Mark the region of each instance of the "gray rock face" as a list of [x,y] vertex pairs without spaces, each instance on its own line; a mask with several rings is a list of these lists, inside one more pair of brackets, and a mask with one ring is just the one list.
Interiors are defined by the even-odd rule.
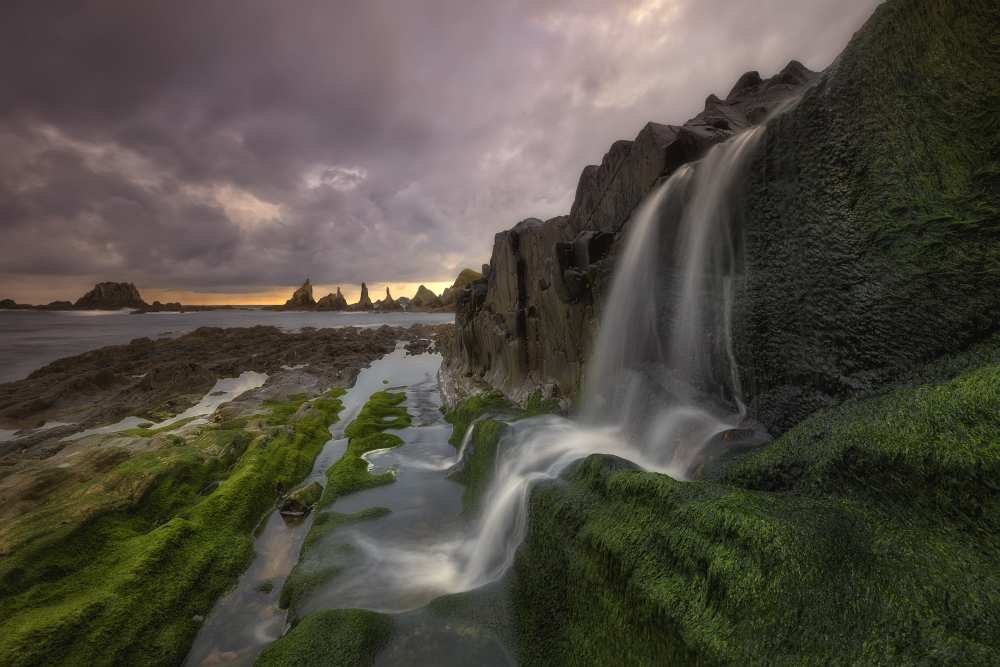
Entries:
[[137,288],[132,283],[100,282],[94,288],[76,301],[73,307],[80,309],[109,310],[115,310],[125,308],[141,308],[147,305],[143,300]]
[[613,256],[632,212],[653,186],[683,164],[700,157],[709,147],[754,124],[751,117],[760,116],[789,98],[817,76],[793,61],[775,78],[764,82],[756,72],[746,74],[725,102],[711,95],[703,112],[680,127],[649,122],[633,141],[615,141],[599,166],[588,166],[582,172],[570,214],[544,222],[531,218],[496,236],[487,276],[458,294],[456,309],[456,339],[445,370],[453,376],[468,378],[467,384],[487,384],[520,401],[535,390],[571,398],[577,393],[596,328],[600,302],[611,276]]
[[348,304],[345,297],[342,294],[339,285],[335,294],[328,294],[320,299],[316,304],[317,310],[343,311],[348,309]]
[[290,308],[311,308],[317,305],[314,299],[311,281],[307,278],[303,285],[294,292],[291,298],[286,301],[285,307]]
[[[930,0],[898,0],[884,4],[828,71],[817,75],[794,61],[769,80],[752,71],[742,76],[724,100],[710,95],[703,112],[680,127],[649,123],[633,141],[616,141],[600,165],[584,168],[569,217],[526,221],[496,236],[488,278],[473,283],[458,297],[455,337],[445,371],[459,385],[487,384],[518,400],[537,387],[571,397],[577,393],[609,279],[631,212],[656,183],[684,163],[698,158],[713,144],[785,107],[769,124],[732,204],[742,220],[732,333],[745,396],[753,414],[777,433],[816,409],[854,395],[874,391],[934,356],[960,349],[1000,326],[1000,190],[996,185],[1000,147],[988,113],[998,63],[985,27],[998,19],[995,3],[935,3]],[[928,60],[926,53],[950,53],[953,57]],[[935,28],[940,25],[963,26],[962,32]]]

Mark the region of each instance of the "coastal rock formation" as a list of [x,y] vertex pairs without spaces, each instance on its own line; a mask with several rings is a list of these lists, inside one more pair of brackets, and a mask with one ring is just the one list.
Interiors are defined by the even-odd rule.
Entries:
[[410,301],[411,308],[422,310],[435,309],[439,308],[443,305],[441,299],[430,290],[421,284]]
[[474,282],[483,278],[486,269],[489,265],[484,265],[484,272],[480,273],[468,268],[462,270],[456,278],[452,286],[444,290],[441,296],[441,301],[444,306],[454,307],[457,301],[458,295],[462,290],[468,287]]
[[386,295],[384,299],[379,301],[375,306],[377,310],[386,312],[403,310],[403,307],[398,304],[392,297],[388,285],[386,288]]
[[588,166],[582,172],[570,214],[544,221],[530,217],[496,236],[486,278],[468,280],[474,272],[465,273],[465,288],[452,290],[456,298],[456,347],[448,362],[448,373],[462,384],[462,378],[499,389],[515,400],[523,400],[539,387],[546,393],[570,397],[576,395],[595,332],[601,299],[614,266],[610,259],[624,234],[623,229],[631,213],[650,189],[680,166],[703,155],[708,148],[758,121],[795,95],[818,76],[793,60],[777,76],[763,81],[755,71],[742,76],[724,102],[712,94],[706,101],[704,111],[680,127],[649,122],[633,141],[615,141],[599,166]]
[[369,295],[367,286],[365,282],[361,282],[361,291],[359,299],[357,303],[350,306],[350,310],[355,311],[369,311],[374,309],[374,305],[371,300]]
[[308,277],[301,287],[296,290],[291,297],[285,303],[285,308],[311,308],[317,305],[315,299],[314,301],[312,286]]
[[348,309],[348,304],[345,297],[342,294],[339,285],[335,294],[328,294],[320,299],[317,303],[317,309],[320,310],[343,311]]
[[[116,310],[126,308],[141,308],[146,306],[137,288],[131,283],[101,282],[83,296],[78,299],[73,306],[78,309],[105,310]],[[53,302],[49,307],[57,306],[59,310],[65,302]]]
[[[1000,188],[995,187],[1000,149],[987,109],[997,64],[984,38],[938,28],[957,24],[968,33],[985,3],[960,7],[928,0],[902,0],[884,5],[832,66],[818,75],[794,61],[769,80],[752,71],[742,76],[724,100],[710,95],[703,112],[682,126],[647,124],[634,141],[615,142],[601,164],[584,169],[569,216],[544,221],[529,219],[496,236],[488,278],[472,283],[457,299],[456,336],[446,373],[459,385],[489,385],[520,401],[537,388],[571,398],[578,393],[613,266],[632,210],[653,187],[680,165],[700,157],[709,147],[789,104],[768,126],[731,205],[741,218],[732,332],[744,393],[752,414],[777,434],[815,410],[850,396],[875,391],[922,361],[965,346],[1000,326],[1000,243]],[[662,265],[665,286],[671,269],[671,232],[666,229]],[[906,35],[892,26],[906,17]]]

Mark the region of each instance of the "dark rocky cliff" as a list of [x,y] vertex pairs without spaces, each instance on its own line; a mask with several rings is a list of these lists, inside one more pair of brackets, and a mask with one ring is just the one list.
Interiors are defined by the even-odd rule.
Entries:
[[681,127],[649,123],[633,141],[616,141],[600,164],[583,170],[570,215],[546,221],[526,220],[496,237],[488,275],[458,296],[456,338],[446,371],[459,389],[487,384],[520,401],[536,388],[571,399],[577,394],[605,291],[630,213],[658,181],[682,164],[699,158],[709,146],[764,118],[783,101],[803,92],[797,105],[771,122],[738,197],[744,228],[733,335],[747,397],[755,414],[770,428],[780,431],[819,407],[878,388],[909,369],[947,351],[960,349],[996,328],[1000,311],[1000,266],[998,96],[996,91],[997,47],[985,25],[997,25],[994,3],[899,0],[882,7],[830,68],[817,76],[794,61],[773,79],[763,80],[753,71],[742,76],[724,101],[710,95],[704,112]]

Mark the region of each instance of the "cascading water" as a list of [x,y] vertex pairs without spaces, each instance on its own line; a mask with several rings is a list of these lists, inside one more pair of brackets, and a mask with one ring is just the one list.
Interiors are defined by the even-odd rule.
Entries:
[[[646,198],[632,217],[625,247],[614,278],[585,385],[583,412],[577,422],[552,417],[514,425],[484,504],[486,510],[473,537],[461,544],[457,584],[463,590],[493,582],[509,568],[526,529],[526,508],[531,487],[537,482],[557,477],[570,463],[593,453],[621,456],[644,468],[687,479],[700,463],[705,449],[718,436],[742,425],[745,417],[730,340],[729,316],[736,259],[733,238],[733,214],[728,205],[733,184],[764,130],[758,126],[712,148],[701,162],[681,167]],[[666,276],[664,265],[674,267]]]
[[[476,524],[416,548],[360,539],[355,543],[378,568],[381,577],[391,578],[401,603],[383,611],[399,611],[429,596],[470,590],[497,580],[510,568],[527,526],[527,506],[531,489],[538,482],[556,478],[572,463],[591,454],[616,455],[644,468],[684,479],[696,473],[708,448],[717,445],[745,420],[729,339],[729,310],[735,261],[732,214],[727,205],[733,183],[764,130],[758,127],[712,148],[699,163],[682,167],[653,191],[633,214],[623,254],[618,265],[586,381],[582,414],[575,420],[547,417],[512,422],[500,451],[490,488],[483,499],[484,512]],[[464,455],[473,435],[469,428],[456,462]]]

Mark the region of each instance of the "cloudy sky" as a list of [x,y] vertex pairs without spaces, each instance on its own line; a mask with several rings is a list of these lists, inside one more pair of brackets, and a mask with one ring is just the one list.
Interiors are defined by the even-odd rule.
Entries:
[[440,288],[464,266],[477,267],[489,257],[493,234],[526,217],[550,217],[568,211],[581,167],[599,161],[613,140],[633,137],[647,120],[680,123],[700,110],[708,93],[724,95],[742,72],[755,68],[768,77],[794,57],[815,70],[827,66],[872,11],[878,0],[566,0],[371,0],[21,1],[7,0],[0,9],[0,294],[30,303],[77,296],[98,279],[134,281],[149,299],[179,297],[187,301],[269,302],[307,276],[323,285],[393,284],[398,297],[418,281]]

